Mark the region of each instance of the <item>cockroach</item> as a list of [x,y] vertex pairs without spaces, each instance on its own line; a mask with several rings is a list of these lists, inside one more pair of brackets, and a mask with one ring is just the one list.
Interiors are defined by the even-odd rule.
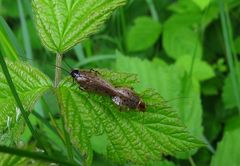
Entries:
[[128,88],[122,87],[118,88],[115,88],[115,91],[117,91],[117,95],[112,98],[113,102],[117,105],[123,108],[136,109],[142,112],[145,112],[146,110],[146,105],[140,97],[132,90]]
[[71,70],[71,75],[76,81],[80,86],[80,89],[109,96],[112,97],[112,101],[117,105],[123,108],[136,109],[142,112],[146,112],[146,104],[142,101],[138,95],[136,95],[134,91],[129,89],[129,88],[122,87],[116,88],[111,84],[99,76],[98,73],[90,70],[91,71]]
[[73,78],[79,85],[79,87],[81,90],[85,90],[89,92],[92,92],[97,93],[102,95],[106,95],[112,97],[116,95],[116,91],[113,85],[111,84],[107,81],[100,77],[98,72],[93,70],[77,70],[75,69],[71,71],[70,74]]

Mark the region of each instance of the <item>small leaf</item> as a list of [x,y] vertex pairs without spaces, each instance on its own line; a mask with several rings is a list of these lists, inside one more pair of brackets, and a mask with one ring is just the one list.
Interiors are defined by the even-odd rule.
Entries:
[[210,1],[211,0],[193,0],[194,3],[198,5],[201,10],[203,10],[209,5]]
[[191,13],[195,13],[200,12],[200,8],[191,0],[182,0],[180,1],[175,1],[175,2],[170,4],[168,8],[170,10],[174,12],[175,13],[189,13],[187,14]]
[[72,1],[68,0],[33,0],[33,6],[37,28],[41,39],[43,43],[46,47],[52,51],[60,53],[66,52],[69,49],[100,29],[100,27],[103,23],[111,14],[116,8],[125,4],[126,0],[89,0],[85,1],[79,0]]
[[151,47],[157,40],[158,39],[161,32],[161,25],[157,22],[152,19],[153,18],[147,17],[139,17],[134,21],[135,25],[131,27],[127,35],[127,47],[130,52],[141,51],[145,50]]
[[[25,110],[30,111],[33,106],[33,105],[40,96],[48,90],[50,89],[51,85],[49,78],[48,78],[42,73],[38,70],[32,67],[28,64],[20,62],[14,62],[6,61],[12,79]],[[0,124],[0,131],[6,130],[9,125],[13,127],[18,120],[18,119],[21,115],[15,101],[10,89],[4,75],[0,69],[0,105],[1,109]]]
[[[65,119],[65,123],[71,139],[73,143],[79,147],[83,155],[87,157],[87,163],[91,165],[92,151],[90,138],[94,135],[98,135],[107,134],[107,157],[118,163],[124,163],[128,161],[136,163],[143,164],[150,160],[160,160],[162,154],[168,154],[173,155],[179,151],[188,151],[203,145],[203,144],[187,132],[184,125],[179,119],[176,112],[167,106],[165,101],[155,92],[151,90],[145,91],[139,94],[148,105],[147,112],[138,112],[133,110],[129,111],[124,110],[120,111],[119,107],[113,104],[110,97],[82,91],[78,89],[78,85],[72,86],[71,78],[67,78],[61,82],[58,92],[62,107],[62,113]],[[111,84],[115,85],[122,81],[124,86],[126,81],[125,78],[113,73],[114,78],[107,78],[108,80],[112,80]],[[100,75],[105,76],[103,70]]]
[[192,57],[190,56],[182,56],[176,61],[176,65],[180,67],[185,71],[188,72],[190,71],[191,65],[193,62],[193,67],[192,76],[195,78],[199,81],[203,81],[211,78],[215,76],[214,70],[213,69],[210,65],[203,61],[202,60],[196,59],[192,62]]
[[196,18],[190,15],[190,16],[183,15],[183,16],[176,15],[174,16],[173,16],[165,23],[163,33],[163,46],[165,50],[168,55],[169,56],[174,59],[178,59],[179,57],[188,55],[189,56],[193,56],[195,53],[197,58],[200,58],[202,55],[202,46],[199,40],[198,35],[192,28],[192,26],[196,24],[199,20],[199,17]]

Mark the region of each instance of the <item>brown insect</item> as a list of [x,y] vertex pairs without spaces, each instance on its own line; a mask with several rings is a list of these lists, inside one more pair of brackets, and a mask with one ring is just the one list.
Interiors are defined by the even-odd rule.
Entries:
[[145,112],[146,110],[146,105],[136,93],[132,90],[128,88],[122,87],[116,88],[110,83],[102,78],[97,71],[92,70],[86,71],[88,70],[72,70],[70,74],[80,86],[78,87],[82,90],[85,90],[89,92],[92,92],[97,93],[103,95],[110,96],[115,104],[122,108],[135,109],[140,110],[138,111]]
[[117,95],[112,98],[113,102],[117,105],[124,108],[135,109],[140,110],[138,111],[145,112],[146,110],[146,105],[140,97],[132,90],[128,88],[124,88],[122,87],[120,88],[115,88],[116,92],[117,90]]
[[114,87],[108,82],[99,76],[98,72],[93,70],[88,70],[90,71],[84,70],[72,70],[70,74],[80,86],[78,87],[82,90],[85,90],[89,92],[100,93],[98,94],[104,95],[111,96],[111,97],[116,95],[116,92]]

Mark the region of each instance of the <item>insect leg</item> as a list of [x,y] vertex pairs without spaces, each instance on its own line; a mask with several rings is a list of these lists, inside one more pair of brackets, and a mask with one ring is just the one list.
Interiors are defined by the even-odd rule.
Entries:
[[95,73],[96,77],[98,75],[101,75],[100,72],[97,71],[91,68],[90,71],[94,73]]
[[81,86],[79,86],[79,89],[83,91],[87,90],[85,89]]

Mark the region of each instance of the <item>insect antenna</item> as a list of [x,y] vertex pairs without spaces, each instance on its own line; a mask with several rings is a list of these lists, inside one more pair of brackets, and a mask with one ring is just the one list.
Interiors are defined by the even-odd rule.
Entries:
[[[66,74],[70,74],[70,72],[66,69],[62,67],[54,65],[55,64],[47,63],[47,65],[48,65],[59,68],[66,72],[68,73]],[[28,58],[22,56],[18,56],[22,58],[21,59],[25,60],[34,61],[34,59]]]
[[61,69],[69,74],[71,73],[66,69],[62,67],[51,64],[48,65],[50,65]]
[[63,62],[70,70],[74,70],[73,69],[67,62],[63,60]]

